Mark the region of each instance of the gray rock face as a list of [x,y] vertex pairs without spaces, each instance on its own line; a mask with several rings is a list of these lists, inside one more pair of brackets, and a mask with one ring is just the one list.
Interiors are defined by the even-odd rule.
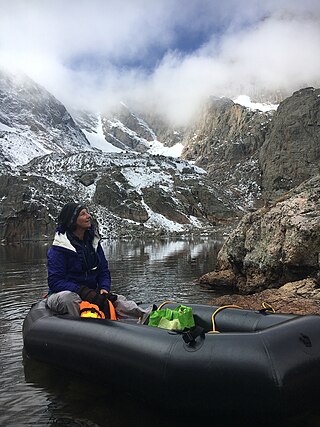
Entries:
[[188,146],[184,151],[184,155],[187,159],[194,151],[192,158],[195,159],[199,158],[199,162],[204,162],[207,155],[209,159],[215,160],[215,149],[219,149],[222,144],[224,148],[222,159],[237,162],[243,158],[253,154],[263,143],[268,124],[266,119],[271,117],[272,113],[263,113],[259,111],[254,111],[235,103],[227,98],[210,98],[200,115],[199,120],[189,132],[186,137],[189,141]]
[[[269,117],[265,133],[259,133],[258,143],[252,145],[252,150],[247,152],[255,163],[256,182],[260,190],[261,197],[265,202],[265,206],[257,211],[246,214],[226,241],[219,253],[216,271],[205,274],[198,280],[201,285],[215,288],[220,293],[227,294],[214,300],[215,305],[236,304],[244,308],[260,309],[262,301],[267,301],[277,310],[302,314],[320,312],[318,289],[320,281],[320,174],[319,142],[320,138],[320,89],[307,88],[297,92],[282,102],[274,115]],[[235,165],[232,161],[241,159],[227,150],[216,156],[215,161],[224,165],[228,188],[237,175],[241,178],[250,174],[244,174],[242,167],[247,164],[245,151],[242,151],[244,158]],[[201,153],[197,163],[205,163]],[[206,169],[213,168],[209,161]],[[259,194],[258,190],[254,195],[254,201]],[[230,179],[228,167],[232,170]],[[215,116],[208,119],[214,122]]]
[[218,255],[217,270],[202,277],[200,281],[215,286],[215,284],[221,285],[221,277],[223,277],[226,288],[246,294],[256,292],[271,287],[278,287],[288,282],[300,280],[310,277],[320,280],[320,174],[302,184],[275,202],[269,207],[265,207],[255,212],[245,215],[239,224],[226,241]]
[[[144,153],[154,149],[153,144],[157,146],[156,152],[159,147],[159,142],[165,148],[172,147],[177,144],[182,142],[185,130],[185,128],[179,127],[175,127],[165,119],[154,111],[142,111],[139,109],[130,108],[121,103],[119,107],[112,112],[101,113],[101,123],[105,141],[125,151],[132,151]],[[80,111],[72,110],[72,114],[76,122],[80,128],[90,133],[96,133],[100,125],[100,120],[98,114],[86,111]]]
[[196,164],[206,169],[214,182],[226,186],[239,201],[243,207],[259,207],[264,200],[272,200],[300,184],[304,181],[320,173],[320,152],[319,148],[320,132],[320,89],[306,88],[295,93],[281,102],[276,112],[263,113],[259,111],[252,111],[234,103],[228,99],[211,99],[203,110],[198,121],[185,136],[183,158],[196,161]]
[[257,111],[252,111],[226,98],[211,98],[200,115],[199,119],[186,135],[184,141],[185,147],[182,154],[183,159],[195,160],[196,164],[207,170],[210,177],[214,182],[228,188],[233,197],[237,198],[239,204],[245,207],[253,206],[256,201],[260,196],[261,174],[258,159],[258,153],[265,139],[266,132],[269,128],[272,116],[272,112],[264,113]]
[[132,150],[141,152],[145,152],[149,149],[148,141],[152,141],[156,139],[155,134],[145,121],[132,112],[124,105],[112,115],[104,116],[102,119],[102,126],[106,141],[107,141],[119,148],[126,150]]
[[273,198],[295,187],[304,181],[320,173],[320,89],[307,88],[296,92],[290,97],[286,99],[280,104],[278,109],[273,118],[269,133],[260,151],[259,156],[262,174],[262,187],[266,198]]
[[44,240],[52,235],[54,229],[53,225],[63,204],[68,202],[72,196],[65,188],[40,176],[12,175],[0,175],[0,240],[6,242],[16,242],[26,240]]
[[103,174],[96,184],[96,188],[93,200],[96,203],[106,208],[114,214],[124,219],[128,219],[139,223],[143,223],[147,221],[149,217],[146,210],[142,205],[142,196],[129,184],[124,176],[118,168],[111,168],[110,174]]
[[157,140],[163,143],[166,147],[171,147],[179,143],[183,143],[184,133],[185,135],[186,129],[183,127],[179,127],[173,126],[169,123],[165,119],[151,111],[145,112],[145,111],[138,114],[149,126],[153,131],[156,136]]

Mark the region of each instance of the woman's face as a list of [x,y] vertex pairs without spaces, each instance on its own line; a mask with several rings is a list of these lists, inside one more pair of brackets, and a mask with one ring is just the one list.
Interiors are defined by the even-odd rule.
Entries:
[[81,210],[77,218],[76,223],[76,227],[79,228],[83,229],[85,230],[90,228],[91,226],[91,216],[85,208]]

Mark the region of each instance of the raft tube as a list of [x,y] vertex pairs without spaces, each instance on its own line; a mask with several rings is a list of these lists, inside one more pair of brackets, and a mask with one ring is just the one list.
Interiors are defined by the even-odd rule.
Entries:
[[[42,301],[33,305],[23,324],[24,349],[30,358],[93,377],[147,400],[159,402],[189,411],[200,410],[202,414],[213,415],[231,410],[235,413],[272,414],[287,416],[317,407],[320,390],[320,316],[299,316],[221,307],[190,304],[184,304],[192,307],[196,324],[203,329],[202,334],[187,343],[184,334],[126,321],[114,321],[102,319],[75,318],[53,314]],[[173,309],[179,304],[171,303],[164,306]]]

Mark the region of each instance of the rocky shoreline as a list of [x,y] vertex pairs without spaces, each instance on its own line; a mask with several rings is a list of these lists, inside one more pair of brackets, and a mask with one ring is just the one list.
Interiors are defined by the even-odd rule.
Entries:
[[245,215],[239,224],[226,240],[218,255],[216,270],[203,275],[199,280],[199,285],[214,289],[226,295],[214,299],[214,305],[236,304],[245,308],[260,309],[262,300],[269,303],[278,311],[302,314],[320,314],[320,174],[292,190],[271,205]]
[[261,292],[250,295],[241,295],[237,294],[220,296],[211,301],[213,305],[223,306],[232,304],[244,309],[261,310],[265,303],[269,305],[278,313],[289,313],[301,315],[312,314],[320,314],[320,290],[318,281],[312,278],[308,278],[300,281],[290,282],[277,289],[267,289]]

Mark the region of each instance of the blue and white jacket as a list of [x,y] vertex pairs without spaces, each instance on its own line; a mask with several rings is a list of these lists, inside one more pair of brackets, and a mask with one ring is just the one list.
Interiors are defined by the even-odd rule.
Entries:
[[52,246],[48,252],[48,278],[49,294],[67,290],[78,293],[82,285],[86,286],[92,289],[104,289],[109,291],[111,286],[111,278],[108,264],[101,246],[99,237],[95,234],[93,228],[87,230],[84,241],[80,241],[75,238],[73,239],[65,230],[57,228]]

